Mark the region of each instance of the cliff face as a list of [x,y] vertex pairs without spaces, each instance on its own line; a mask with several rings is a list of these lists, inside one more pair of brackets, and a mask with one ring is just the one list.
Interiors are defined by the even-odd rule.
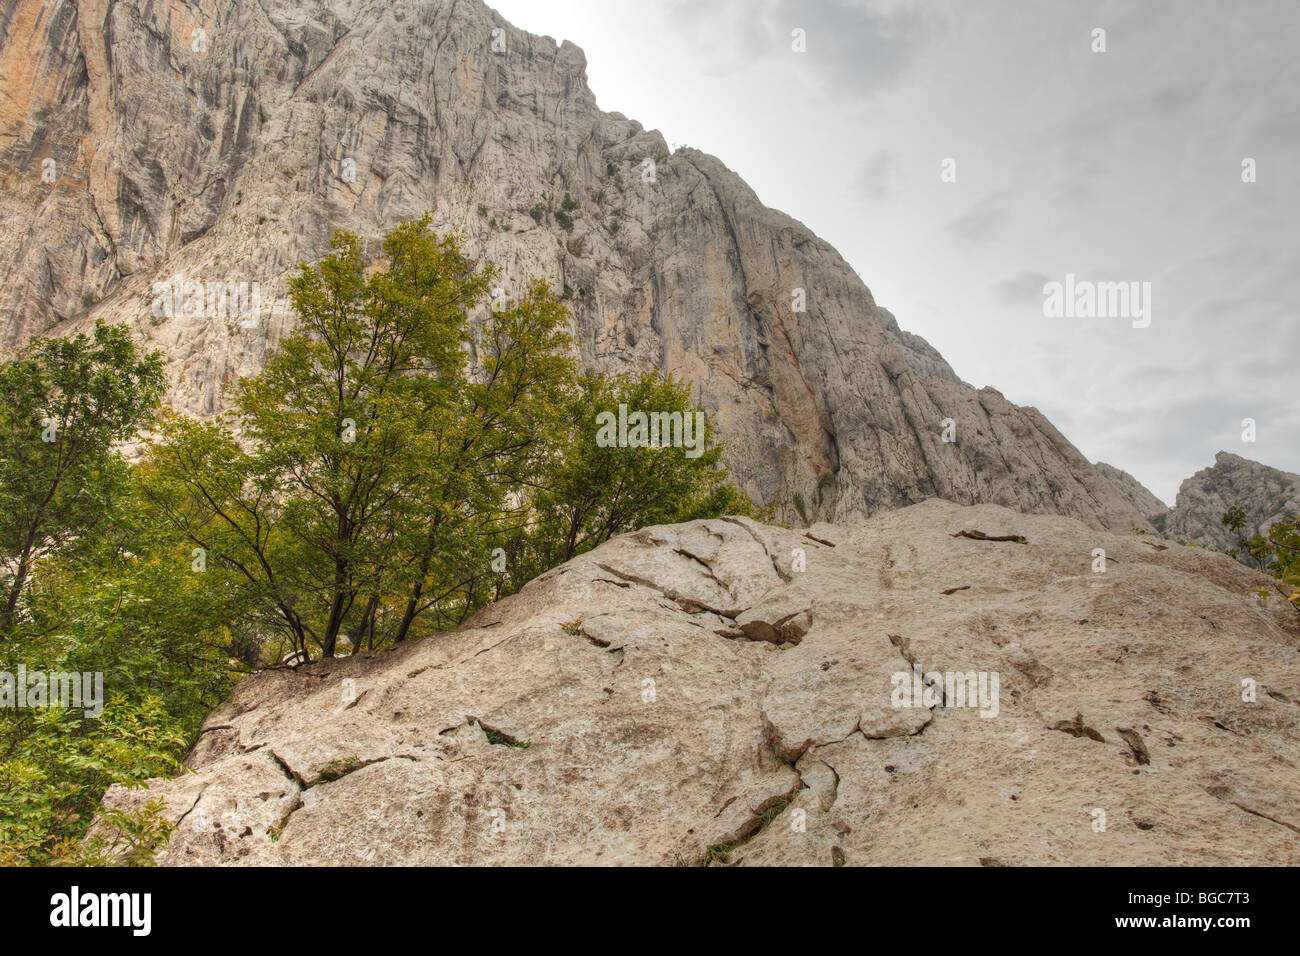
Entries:
[[[610,371],[659,369],[688,379],[726,444],[728,463],[746,489],[790,519],[797,494],[810,518],[842,520],[936,496],[1075,517],[1093,526],[1126,530],[1144,522],[1137,510],[1036,410],[1014,406],[994,390],[965,386],[933,347],[898,326],[838,254],[794,219],[769,209],[720,161],[691,149],[670,153],[661,135],[595,105],[579,48],[516,30],[477,0],[239,0],[193,4],[149,0],[0,0],[0,61],[8,95],[0,108],[0,343],[11,348],[37,334],[73,332],[100,318],[127,322],[168,357],[171,403],[194,414],[216,413],[234,379],[254,372],[293,321],[284,296],[285,279],[298,261],[321,256],[334,229],[349,228],[374,241],[393,225],[433,208],[436,229],[463,232],[473,253],[500,262],[507,297],[530,275],[552,276],[567,289],[582,363]],[[260,306],[225,315],[211,306],[156,316],[154,284],[178,277],[184,282],[259,283]]]
[[1237,533],[1224,527],[1220,518],[1232,507],[1240,506],[1246,514],[1246,526],[1242,532],[1247,539],[1256,533],[1265,534],[1275,522],[1300,514],[1300,475],[1289,473],[1225,452],[1219,452],[1212,467],[1201,470],[1182,482],[1175,504],[1166,521],[1164,534],[1171,539],[1196,543],[1219,550],[1227,550],[1237,545]]
[[[1282,601],[1261,602],[1251,591],[1267,579],[1221,555],[1128,534],[1103,533],[1061,516],[1024,516],[989,504],[964,508],[936,500],[880,515],[853,529],[817,523],[806,534],[733,518],[650,528],[618,538],[551,571],[453,631],[377,652],[252,675],[207,720],[184,773],[141,789],[111,788],[104,803],[128,811],[157,798],[177,828],[157,858],[162,865],[665,864],[688,862],[819,865],[1294,865],[1300,862],[1300,775],[1293,758],[1300,740],[1300,684],[1295,663],[1300,620]],[[1092,566],[1096,547],[1113,559],[1100,574]]]
[[1160,528],[1170,508],[1129,473],[1114,466],[1098,461],[1095,466],[1102,475],[1119,489],[1148,520]]

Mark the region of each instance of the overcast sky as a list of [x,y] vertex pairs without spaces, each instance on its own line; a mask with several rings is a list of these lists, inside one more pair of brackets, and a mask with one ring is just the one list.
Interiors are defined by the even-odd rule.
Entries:
[[[1170,505],[1180,482],[1224,450],[1300,473],[1300,71],[1300,1],[1060,2],[831,0],[487,0],[516,26],[582,46],[598,104],[661,131],[670,144],[701,148],[737,171],[767,204],[788,213],[835,246],[905,329],[924,335],[973,386],[993,385],[1018,404],[1037,406],[1089,457],[1127,469]],[[1151,325],[1139,329],[1127,318],[1046,318],[1043,285],[1069,273],[1082,280],[1151,282]],[[1242,441],[1242,418],[1255,419],[1257,441]],[[956,182],[941,182],[941,163],[955,159]],[[1242,162],[1254,158],[1257,182],[1244,184]],[[806,53],[792,51],[793,30],[806,34]],[[1106,52],[1093,52],[1096,28],[1105,29]]]

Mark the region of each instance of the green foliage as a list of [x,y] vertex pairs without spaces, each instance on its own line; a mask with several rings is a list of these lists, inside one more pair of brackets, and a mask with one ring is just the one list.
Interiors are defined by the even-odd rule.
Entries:
[[[357,237],[339,233],[329,257],[303,269],[289,290],[302,322],[256,376],[240,383],[228,420],[207,424],[171,417],[142,471],[143,495],[161,519],[210,555],[212,577],[250,609],[265,641],[283,651],[320,656],[405,640],[411,632],[453,626],[483,604],[610,536],[643,525],[753,507],[726,479],[715,447],[692,459],[677,449],[596,448],[595,414],[624,402],[650,410],[693,411],[684,386],[651,378],[622,381],[577,377],[567,333],[568,313],[543,282],[534,281],[519,300],[472,327],[468,316],[485,301],[496,268],[474,271],[455,238],[433,237],[426,219],[399,227],[386,240],[387,270],[372,270]],[[507,572],[491,569],[497,547],[507,554]],[[471,348],[478,359],[478,372],[466,360]]]
[[1237,543],[1226,552],[1246,564],[1252,561],[1259,570],[1265,570],[1265,564],[1262,559],[1252,555],[1246,533],[1247,526],[1247,517],[1244,509],[1239,506],[1233,506],[1221,516],[1221,524],[1230,531],[1236,532]]
[[1288,519],[1274,523],[1269,529],[1267,535],[1256,534],[1243,544],[1247,552],[1256,562],[1260,568],[1277,579],[1277,587],[1291,604],[1300,610],[1300,517],[1293,516]]
[[68,860],[78,866],[152,866],[154,852],[166,843],[175,827],[164,815],[165,805],[157,799],[147,802],[141,810],[133,812],[102,808],[98,815],[107,824],[111,837],[100,833],[87,840]]
[[234,387],[230,412],[213,422],[165,414],[144,461],[130,467],[113,448],[153,421],[162,384],[160,359],[138,355],[125,330],[99,325],[93,339],[45,340],[0,369],[7,402],[0,412],[0,560],[8,609],[0,626],[0,670],[100,672],[106,697],[99,715],[57,707],[0,709],[0,863],[146,863],[171,831],[156,804],[128,813],[103,811],[109,835],[82,842],[105,788],[175,772],[206,714],[242,674],[293,653],[298,660],[372,648],[457,624],[478,608],[564,560],[638,526],[728,514],[756,514],[752,502],[729,481],[707,426],[691,448],[609,447],[596,443],[599,416],[623,405],[648,412],[693,414],[688,388],[672,380],[577,375],[565,306],[542,280],[531,281],[517,301],[481,315],[497,269],[475,268],[456,238],[432,235],[427,218],[397,227],[384,241],[383,264],[370,261],[358,236],[339,232],[324,260],[301,268],[288,290],[300,324],[267,359],[264,370]]
[[[160,357],[139,354],[125,328],[99,324],[92,337],[40,340],[17,359],[0,366],[0,386],[7,399],[0,411],[0,550],[5,602],[0,629],[0,670],[10,675],[58,672],[96,675],[107,698],[98,714],[94,707],[10,706],[0,709],[0,864],[95,861],[77,847],[104,789],[113,783],[136,784],[148,777],[171,772],[203,715],[227,692],[231,674],[223,648],[208,639],[229,618],[218,611],[222,598],[187,578],[190,558],[139,518],[129,467],[114,449],[150,421],[163,385]],[[123,844],[111,849],[123,862],[141,862],[145,846],[158,835],[157,821],[142,813],[121,816]]]
[[[410,591],[411,612],[394,616],[394,638],[403,639],[431,584],[452,591],[476,577],[464,563],[479,558],[478,549],[456,539],[481,535],[483,520],[505,496],[500,487],[530,443],[519,435],[537,398],[526,391],[537,375],[517,368],[521,353],[548,354],[563,343],[560,308],[542,302],[525,317],[518,307],[494,314],[482,333],[489,384],[471,382],[467,376],[468,313],[485,299],[494,270],[475,271],[455,240],[430,236],[427,218],[397,227],[384,241],[388,269],[371,272],[358,236],[337,233],[330,255],[314,266],[304,265],[290,284],[290,297],[301,321],[258,375],[239,383],[227,421],[207,425],[173,417],[150,456],[145,492],[159,514],[214,558],[219,571],[278,627],[293,651],[333,656],[350,617],[355,640],[373,635],[396,596]],[[553,359],[539,359],[538,367],[558,376]],[[434,583],[427,579],[433,567],[446,570]],[[509,381],[491,373],[519,374]]]
[[1245,532],[1248,527],[1247,515],[1241,506],[1233,506],[1220,517],[1222,525],[1237,534],[1238,544],[1227,551],[1237,559],[1248,558],[1260,570],[1273,576],[1277,582],[1275,586],[1291,604],[1300,610],[1300,517],[1294,516],[1272,524],[1265,536],[1256,533],[1247,538]]
[[543,484],[534,490],[527,522],[506,546],[511,590],[542,572],[617,535],[643,526],[731,514],[760,516],[747,495],[728,480],[726,469],[720,465],[722,448],[713,442],[712,431],[706,421],[699,457],[690,457],[682,447],[602,447],[597,441],[599,414],[616,414],[620,405],[636,410],[685,415],[696,412],[685,384],[650,373],[637,377],[610,378],[591,375],[579,377],[557,425],[555,452]]
[[97,324],[92,340],[82,334],[70,339],[41,339],[30,346],[22,357],[0,367],[0,462],[0,578],[0,640],[4,640],[21,616],[20,602],[38,553],[53,555],[75,552],[111,510],[126,473],[124,462],[112,451],[114,444],[131,438],[145,423],[163,388],[162,363],[158,355],[139,356],[125,328]]
[[88,826],[100,795],[112,783],[139,784],[149,777],[173,773],[186,740],[181,724],[167,713],[164,702],[155,697],[133,701],[122,695],[111,695],[98,718],[85,718],[81,712],[49,708],[8,712],[0,718],[10,748],[0,767],[0,865],[76,861],[76,841]]
[[547,213],[547,208],[545,204],[539,202],[529,210],[529,214],[536,223],[541,224]]
[[527,749],[530,745],[530,741],[516,741],[511,739],[498,731],[485,728],[485,735],[490,744],[495,745],[505,746],[518,749]]
[[579,207],[579,203],[571,197],[571,195],[566,191],[562,202],[561,203],[561,209],[565,212],[571,212]]
[[554,214],[555,221],[566,231],[572,231],[574,224],[572,217],[565,210],[557,210]]

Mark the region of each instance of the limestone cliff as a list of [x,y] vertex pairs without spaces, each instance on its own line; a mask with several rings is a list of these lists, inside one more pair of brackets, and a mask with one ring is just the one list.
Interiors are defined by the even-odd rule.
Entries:
[[[284,294],[286,276],[300,260],[321,256],[333,229],[349,228],[375,242],[391,226],[433,208],[436,228],[463,232],[472,252],[503,264],[502,291],[513,294],[530,274],[551,277],[568,293],[582,363],[610,371],[659,369],[688,379],[726,444],[728,464],[748,491],[793,520],[797,495],[809,519],[844,520],[935,496],[1075,517],[1094,527],[1128,530],[1144,519],[1040,413],[1010,404],[998,391],[965,386],[934,348],[900,328],[836,251],[791,217],[765,207],[740,179],[715,158],[687,148],[670,153],[661,134],[596,106],[578,47],[518,31],[476,0],[0,0],[0,186],[0,345],[12,348],[35,335],[72,332],[99,318],[127,322],[168,357],[171,403],[194,414],[215,413],[234,379],[254,372],[293,321]],[[260,306],[230,316],[208,308],[156,315],[155,282],[258,283]],[[946,419],[955,425],[955,441],[943,440]]]
[[1094,465],[1100,473],[1123,493],[1145,517],[1160,529],[1170,508],[1128,472],[1103,462],[1098,462]]
[[1215,457],[1215,465],[1197,472],[1181,483],[1175,505],[1164,524],[1167,537],[1182,542],[1191,542],[1224,551],[1236,546],[1239,536],[1222,525],[1222,517],[1232,506],[1241,507],[1246,515],[1246,525],[1242,533],[1246,539],[1257,533],[1265,534],[1274,523],[1300,514],[1300,475],[1282,471],[1221,450]]

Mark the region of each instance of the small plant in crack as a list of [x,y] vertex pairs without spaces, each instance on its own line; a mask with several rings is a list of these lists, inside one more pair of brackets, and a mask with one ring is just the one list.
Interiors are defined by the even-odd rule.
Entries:
[[336,780],[362,766],[360,759],[354,755],[341,758],[337,758],[317,767],[316,771],[324,782]]
[[495,730],[485,728],[484,732],[490,744],[510,747],[518,749],[527,749],[530,745],[530,741],[519,741],[513,740],[507,736]]
[[562,628],[565,633],[574,636],[579,636],[582,632],[582,619],[580,619],[563,624]]
[[746,834],[735,840],[708,846],[697,862],[698,866],[733,866],[738,865],[730,860],[730,854],[750,841],[764,830],[787,809],[797,796],[798,788],[773,801],[758,818],[755,824]]

